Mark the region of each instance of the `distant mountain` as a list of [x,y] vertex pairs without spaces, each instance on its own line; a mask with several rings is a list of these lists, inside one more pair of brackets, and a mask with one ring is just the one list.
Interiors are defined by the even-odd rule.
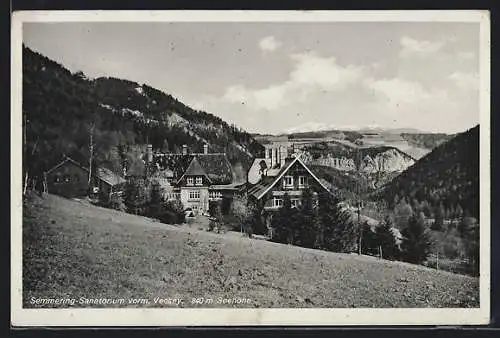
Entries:
[[436,208],[442,204],[445,210],[453,211],[459,209],[465,214],[478,218],[479,214],[479,124],[477,126],[457,135],[446,142],[441,144],[378,191],[377,195],[387,201],[389,205],[393,205],[403,198],[409,203],[428,203],[431,207]]
[[394,128],[374,127],[364,127],[366,128],[361,128],[357,131],[361,133],[371,133],[369,132],[386,133],[398,134],[405,133],[413,133],[415,134],[426,133],[416,128]]
[[194,152],[202,152],[203,144],[207,143],[211,152],[226,152],[231,163],[246,165],[252,161],[253,156],[262,151],[262,146],[247,132],[209,113],[192,109],[168,94],[144,84],[113,78],[88,79],[82,72],[73,73],[46,57],[23,46],[23,112],[25,119],[26,132],[25,161],[31,171],[40,173],[56,163],[64,153],[83,163],[88,163],[90,134],[93,134],[95,158],[97,164],[119,172],[125,166],[129,166],[138,161],[146,143],[152,144],[154,150],[169,152],[180,152],[184,143]]

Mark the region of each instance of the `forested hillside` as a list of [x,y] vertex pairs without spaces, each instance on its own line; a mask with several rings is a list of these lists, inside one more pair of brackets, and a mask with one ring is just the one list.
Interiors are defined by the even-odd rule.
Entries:
[[479,124],[435,148],[432,152],[421,159],[381,189],[378,194],[388,202],[391,208],[403,198],[411,204],[424,204],[431,207],[431,214],[434,211],[447,214],[451,217],[472,216],[479,219]]
[[258,155],[262,146],[256,142],[251,135],[236,126],[228,124],[212,114],[192,109],[171,96],[147,85],[143,85],[130,81],[112,78],[88,79],[82,72],[72,73],[61,65],[23,46],[23,110],[25,170],[30,170],[30,176],[39,174],[58,162],[64,153],[83,163],[89,162],[91,138],[94,146],[94,157],[97,165],[104,166],[116,171],[121,171],[124,166],[132,166],[138,161],[146,143],[152,143],[153,149],[168,152],[179,152],[183,144],[187,144],[192,151],[201,152],[204,143],[208,143],[211,152],[226,152],[232,164],[240,164],[246,167],[254,155]]
[[454,137],[454,134],[434,133],[401,133],[401,137],[409,143],[415,146],[429,149],[433,149],[438,146]]

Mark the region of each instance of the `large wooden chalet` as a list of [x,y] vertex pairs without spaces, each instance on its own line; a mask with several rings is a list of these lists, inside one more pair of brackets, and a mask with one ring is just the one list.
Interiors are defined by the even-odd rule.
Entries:
[[301,159],[299,152],[290,152],[286,145],[275,144],[266,146],[265,153],[265,158],[259,158],[255,159],[248,173],[248,198],[259,204],[263,209],[263,214],[266,223],[269,229],[273,213],[279,210],[283,205],[283,197],[285,193],[290,196],[292,207],[298,207],[301,203],[302,193],[305,188],[310,188],[316,196],[321,191],[329,191],[326,183],[319,179]]
[[203,153],[189,152],[188,147],[184,145],[181,153],[152,153],[152,147],[148,145],[147,158],[149,177],[158,181],[164,190],[166,200],[180,200],[185,209],[191,209],[194,214],[202,214],[208,212],[210,201],[221,201],[223,209],[228,209],[234,194],[244,189],[245,182],[234,182],[232,167],[225,153],[209,153],[208,145],[204,145]]

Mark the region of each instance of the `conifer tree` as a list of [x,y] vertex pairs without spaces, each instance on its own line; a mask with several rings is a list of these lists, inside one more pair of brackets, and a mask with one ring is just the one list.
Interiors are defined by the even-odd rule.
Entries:
[[148,206],[148,216],[153,217],[157,217],[162,211],[164,201],[163,194],[163,190],[160,184],[156,181],[154,181],[151,185],[150,196]]
[[283,197],[283,204],[273,217],[271,222],[273,229],[273,240],[282,243],[293,244],[294,231],[291,217],[292,215],[291,201],[289,196],[286,192]]
[[335,196],[327,192],[319,194],[319,207],[318,211],[320,226],[320,247],[328,251],[341,252],[350,252],[354,250],[356,246],[357,232],[354,224],[349,213],[344,209],[343,209],[339,199]]
[[403,241],[402,242],[402,254],[405,261],[416,264],[420,264],[424,262],[430,253],[431,245],[430,235],[422,217],[413,214],[408,220],[408,226],[402,230]]
[[297,237],[298,245],[311,248],[318,247],[319,234],[320,226],[316,208],[315,207],[315,197],[311,189],[304,189],[302,193],[302,203],[300,207],[296,212],[290,223],[297,233]]
[[402,229],[406,227],[408,223],[408,218],[413,214],[413,210],[411,206],[407,203],[405,198],[402,198],[399,202],[394,209],[395,217],[395,221],[399,228]]
[[434,230],[442,230],[443,226],[444,216],[445,213],[443,204],[442,203],[436,208],[435,213],[435,218],[431,228]]
[[390,217],[387,215],[383,222],[376,228],[375,233],[376,241],[381,250],[382,258],[392,260],[398,257],[399,251],[397,246],[395,237],[393,231],[393,223]]

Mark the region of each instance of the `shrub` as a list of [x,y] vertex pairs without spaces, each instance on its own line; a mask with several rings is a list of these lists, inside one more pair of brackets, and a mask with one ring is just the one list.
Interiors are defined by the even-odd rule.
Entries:
[[180,224],[185,222],[185,215],[181,201],[175,200],[167,201],[163,206],[157,217],[162,223],[173,224]]
[[109,207],[113,209],[121,211],[125,211],[126,209],[126,207],[124,203],[123,198],[120,194],[111,194],[109,202]]

